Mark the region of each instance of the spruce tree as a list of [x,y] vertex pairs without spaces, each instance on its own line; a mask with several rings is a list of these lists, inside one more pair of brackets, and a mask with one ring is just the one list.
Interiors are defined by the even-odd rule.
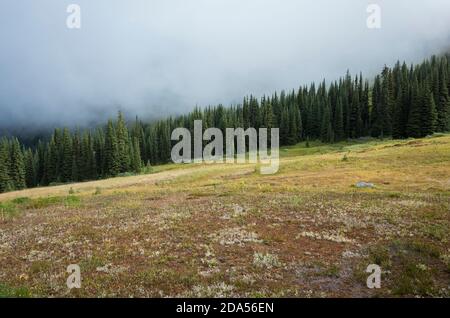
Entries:
[[131,148],[132,152],[132,170],[136,173],[140,173],[141,171],[142,165],[140,153],[139,141],[137,137],[133,140]]
[[422,109],[422,100],[421,95],[419,91],[418,82],[416,77],[414,77],[411,89],[411,99],[410,110],[408,118],[408,121],[406,129],[407,133],[407,136],[416,138],[420,138],[422,135],[421,129],[422,123],[421,117],[422,115],[421,107]]
[[268,101],[267,100],[264,104],[263,108],[262,123],[262,127],[264,127],[270,129],[273,127],[273,112],[271,103]]
[[148,128],[147,132],[148,158],[151,164],[155,164],[158,163],[158,156],[157,141],[155,127],[153,126]]
[[118,118],[116,127],[117,141],[117,158],[119,166],[119,172],[123,173],[129,170],[130,166],[129,145],[129,138],[128,131],[126,126],[125,121],[121,112],[118,112]]
[[104,157],[104,174],[107,176],[116,176],[120,171],[119,154],[116,133],[114,129],[113,123],[110,119],[108,122],[105,138]]
[[135,122],[132,131],[132,136],[133,138],[137,138],[140,146],[140,152],[141,158],[143,158],[147,155],[146,154],[145,136],[142,123],[139,120],[137,116],[136,117]]
[[404,101],[403,92],[401,88],[401,83],[399,83],[400,87],[397,96],[393,112],[392,131],[392,136],[395,140],[396,139],[402,138],[405,134],[404,109],[403,103]]
[[360,107],[361,113],[362,127],[361,136],[365,136],[369,135],[370,129],[370,118],[369,97],[369,83],[367,80],[364,85],[364,90],[362,91],[362,95],[360,95],[361,101]]
[[299,107],[296,107],[295,109],[295,113],[297,124],[297,142],[303,140],[303,135],[304,137],[303,130],[303,121],[301,111]]
[[286,139],[287,145],[294,145],[297,143],[298,133],[298,121],[297,117],[296,106],[295,105],[291,105],[288,109],[287,114],[288,112],[288,119],[287,117],[288,123],[288,128],[287,141]]
[[10,170],[10,175],[13,186],[15,190],[20,190],[26,188],[25,177],[25,168],[23,154],[20,143],[16,137],[11,142],[10,163],[11,161]]
[[26,187],[29,188],[35,187],[37,185],[36,178],[36,166],[34,157],[33,153],[31,149],[27,149],[25,152],[24,158],[25,170],[25,177]]
[[280,143],[284,145],[288,145],[289,143],[289,118],[288,111],[285,107],[282,111],[281,115],[280,130]]
[[47,153],[45,163],[45,174],[46,174],[45,178],[46,184],[49,184],[53,182],[60,182],[59,170],[59,153],[56,141],[55,135],[53,135],[47,148]]
[[439,99],[435,102],[437,102],[437,112],[438,116],[437,121],[437,131],[444,132],[450,129],[449,123],[450,117],[450,99],[448,90],[447,85],[447,79],[446,74],[443,70],[441,73],[441,78],[439,92]]
[[82,152],[84,155],[85,161],[86,163],[84,167],[84,176],[86,180],[96,179],[97,177],[97,164],[96,162],[94,146],[92,140],[91,133],[89,132],[85,132],[82,139]]
[[356,89],[353,95],[351,106],[350,117],[350,137],[353,138],[358,138],[362,135],[363,125],[361,115],[361,111],[359,97],[359,93]]
[[379,137],[383,138],[384,134],[384,129],[383,131],[384,123],[384,114],[382,106],[381,89],[381,80],[380,76],[376,76],[375,79],[372,91],[372,101],[371,126],[371,132],[373,137]]
[[82,168],[82,165],[85,163],[84,158],[81,153],[81,149],[79,132],[77,131],[76,131],[73,137],[72,146],[72,175],[71,179],[74,181],[80,181],[84,179],[81,172]]
[[436,106],[433,94],[426,83],[423,89],[422,116],[421,136],[425,136],[430,135],[436,131],[438,115],[436,110]]
[[392,71],[389,68],[385,67],[382,73],[382,78],[381,101],[382,125],[383,126],[382,131],[382,136],[390,136],[392,128],[392,124],[391,120],[392,114],[395,104],[395,99],[393,89]]
[[67,182],[71,181],[72,175],[73,161],[72,138],[68,129],[66,127],[63,131],[62,144],[62,154],[61,161],[62,159],[61,170],[61,181],[63,182]]
[[333,122],[334,129],[335,141],[340,141],[344,139],[344,135],[345,135],[344,131],[343,114],[342,106],[342,102],[340,97],[338,97],[334,116],[334,124]]
[[325,106],[323,118],[321,128],[321,138],[322,142],[334,142],[334,133],[332,127],[330,109],[329,105]]
[[12,181],[10,177],[10,161],[9,144],[7,140],[5,139],[1,139],[0,142],[0,193],[10,191],[13,189]]

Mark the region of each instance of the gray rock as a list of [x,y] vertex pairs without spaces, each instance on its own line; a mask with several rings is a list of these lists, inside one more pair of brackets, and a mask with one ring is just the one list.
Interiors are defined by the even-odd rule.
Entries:
[[376,186],[372,183],[362,182],[358,182],[357,184],[356,182],[356,187],[359,188],[373,188]]

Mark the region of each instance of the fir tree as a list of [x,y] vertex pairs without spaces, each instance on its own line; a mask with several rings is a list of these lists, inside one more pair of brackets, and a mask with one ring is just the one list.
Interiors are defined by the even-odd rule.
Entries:
[[334,130],[335,140],[338,141],[344,139],[344,131],[343,114],[341,98],[339,96],[336,105],[336,107],[334,117]]
[[55,139],[55,135],[53,135],[47,148],[47,153],[45,161],[45,184],[49,184],[53,182],[58,182],[60,181],[59,172],[60,171],[59,166],[59,153],[57,145]]
[[403,92],[400,86],[396,100],[395,105],[393,112],[392,136],[394,139],[398,139],[404,137],[405,133],[405,128],[403,104],[404,100],[403,96]]
[[105,138],[104,157],[104,174],[107,176],[116,176],[120,171],[120,166],[118,153],[119,153],[118,149],[117,138],[116,133],[114,129],[113,122],[109,120],[107,127]]
[[11,163],[10,168],[10,176],[13,186],[15,190],[20,190],[26,188],[25,177],[25,168],[23,155],[21,147],[19,142],[17,138],[14,138],[11,143],[10,160]]
[[436,131],[438,114],[437,114],[436,107],[433,94],[427,85],[423,88],[423,92],[422,113],[422,118],[421,135],[424,136],[429,135]]
[[13,189],[12,181],[10,177],[10,161],[9,144],[7,140],[6,139],[2,139],[1,141],[0,139],[0,193],[10,191]]
[[282,111],[281,115],[281,119],[280,136],[280,143],[284,145],[288,145],[289,143],[289,120],[288,111],[285,107]]
[[324,142],[334,142],[334,131],[333,133],[331,118],[330,109],[327,105],[324,110],[323,121],[322,120],[321,133],[321,140]]
[[71,181],[73,164],[73,158],[72,141],[71,136],[69,131],[66,127],[63,131],[62,152],[61,162],[62,160],[61,169],[61,180],[62,182],[66,182]]
[[354,94],[353,95],[351,106],[350,117],[350,137],[353,138],[357,138],[361,136],[363,128],[363,124],[362,122],[360,105],[359,94],[358,90],[355,90]]
[[118,112],[118,118],[116,127],[117,141],[117,157],[119,168],[119,172],[123,173],[129,170],[130,165],[129,146],[129,139],[128,132],[123,116],[121,112]]
[[131,148],[132,152],[132,170],[136,173],[140,173],[141,171],[142,166],[140,152],[139,142],[138,138],[134,138]]
[[82,165],[84,161],[84,158],[81,153],[81,149],[79,133],[80,132],[76,131],[73,137],[72,144],[72,174],[71,179],[74,181],[79,181],[83,180],[83,179],[80,172]]
[[413,83],[411,89],[411,101],[410,110],[408,118],[408,121],[406,129],[408,136],[418,138],[422,136],[421,127],[422,123],[421,119],[422,113],[421,108],[422,101],[421,96],[419,90],[417,78],[414,78]]
[[449,123],[450,117],[450,99],[448,90],[447,85],[447,78],[446,74],[443,70],[441,73],[441,78],[439,91],[437,103],[437,112],[438,116],[437,121],[437,131],[443,132],[450,129]]
[[26,187],[29,188],[35,187],[37,185],[36,178],[36,168],[35,159],[33,153],[31,149],[27,149],[25,152],[24,158],[25,170],[25,177]]
[[285,112],[289,114],[287,120],[288,120],[288,124],[287,139],[286,141],[287,145],[294,145],[297,143],[298,133],[298,125],[297,127],[298,122],[297,115],[297,111],[295,110],[296,106],[292,105],[288,108],[288,110],[289,111]]

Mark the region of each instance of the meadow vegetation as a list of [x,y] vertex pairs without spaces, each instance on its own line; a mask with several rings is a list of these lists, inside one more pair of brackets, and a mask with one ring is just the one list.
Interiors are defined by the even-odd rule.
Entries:
[[[280,149],[280,171],[274,175],[260,175],[255,165],[235,165],[193,164],[156,166],[147,174],[5,193],[0,195],[0,297],[82,297],[164,297],[168,296],[209,297],[235,296],[240,297],[409,297],[449,297],[450,273],[449,227],[450,223],[450,135],[442,134],[422,139],[392,140],[366,139],[328,144],[311,141]],[[382,269],[382,289],[367,289],[365,268],[370,264],[379,264]],[[82,280],[82,288],[69,290],[66,285],[68,264],[80,264]],[[374,183],[374,187],[361,189],[354,186],[359,181]]]

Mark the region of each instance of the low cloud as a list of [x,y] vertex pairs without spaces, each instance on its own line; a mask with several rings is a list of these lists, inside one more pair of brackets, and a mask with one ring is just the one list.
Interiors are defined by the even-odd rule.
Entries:
[[[238,103],[247,94],[261,95],[282,89],[290,89],[325,78],[333,81],[348,70],[371,75],[379,71],[384,64],[393,64],[397,59],[415,62],[447,48],[450,41],[450,2],[446,0],[412,1],[313,0],[308,1],[292,0],[153,0],[115,0],[28,1],[2,0],[0,14],[0,127],[39,127],[55,125],[84,125],[101,121],[121,109],[131,116],[137,115],[154,118],[187,111],[198,105]],[[367,4],[377,2],[382,8],[382,28],[377,30],[366,28]],[[66,28],[66,8],[71,3],[78,3],[81,8],[81,30]]]

